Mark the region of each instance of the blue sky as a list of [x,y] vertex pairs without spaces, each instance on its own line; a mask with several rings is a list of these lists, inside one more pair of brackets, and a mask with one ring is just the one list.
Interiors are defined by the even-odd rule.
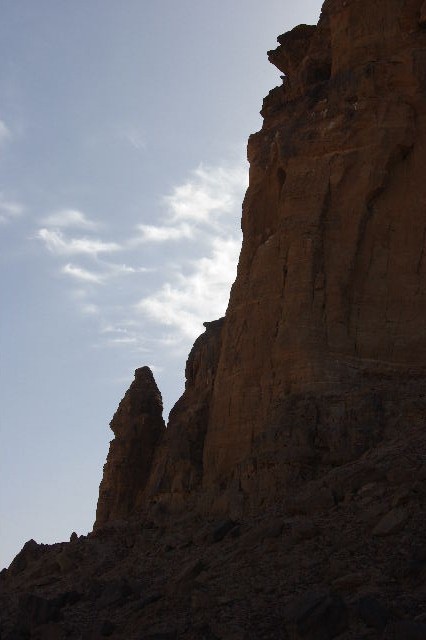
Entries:
[[321,1],[225,0],[122,0],[3,0],[0,32],[0,260],[1,267],[0,402],[0,566],[6,566],[29,538],[45,543],[69,539],[70,532],[86,533],[93,525],[99,482],[112,433],[107,426],[137,367],[151,365],[168,412],[183,390],[184,362],[194,339],[203,331],[202,322],[224,315],[241,245],[240,221],[241,204],[247,184],[246,142],[249,134],[262,127],[259,113],[264,95],[280,82],[279,73],[267,62],[266,51],[276,46],[276,36],[302,22],[317,22]]

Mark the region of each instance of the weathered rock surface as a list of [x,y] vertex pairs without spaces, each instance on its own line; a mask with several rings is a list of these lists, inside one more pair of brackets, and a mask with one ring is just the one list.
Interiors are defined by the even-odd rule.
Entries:
[[[207,330],[196,342],[188,360],[186,391],[171,413],[169,426],[157,452],[142,504],[148,508],[152,501],[174,511],[194,506],[207,513],[216,512],[236,517],[285,496],[288,501],[307,479],[319,478],[326,470],[357,458],[375,445],[416,424],[424,425],[426,382],[426,191],[423,178],[426,155],[426,33],[423,27],[424,4],[419,1],[326,0],[318,26],[301,25],[278,38],[279,47],[267,55],[283,74],[283,84],[272,90],[263,105],[264,127],[249,139],[250,182],[243,206],[243,242],[238,271],[224,320],[206,324]],[[322,489],[318,495],[305,498],[325,507],[334,504],[332,494]]]
[[221,346],[222,329],[224,318],[215,321],[204,323],[205,331],[195,342],[187,360],[185,374],[185,391],[170,413],[168,426],[157,452],[148,486],[145,494],[147,505],[153,498],[159,507],[163,503],[175,510],[187,509],[193,492],[199,490],[202,480],[203,468],[204,441],[206,433],[211,400]]
[[161,418],[161,397],[149,368],[139,369],[111,424],[114,434],[101,486],[95,531],[86,538],[73,536],[72,542],[48,546],[29,541],[7,571],[0,572],[0,638],[63,638],[93,640],[101,637],[230,640],[309,638],[372,639],[426,637],[426,245],[426,13],[424,0],[326,0],[318,27],[302,25],[278,38],[280,46],[267,55],[284,75],[283,84],[270,92],[263,105],[264,127],[249,140],[250,184],[243,206],[243,245],[236,279],[225,318],[207,325],[187,359],[185,392],[172,411],[167,431]]
[[422,2],[393,0],[340,2],[327,0],[317,28],[301,26],[279,38],[280,47],[268,56],[286,75],[282,86],[273,90],[263,103],[264,128],[249,140],[250,184],[243,207],[243,243],[238,272],[226,316],[204,450],[203,487],[210,492],[228,478],[228,487],[240,483],[243,500],[273,492],[276,484],[293,486],[303,467],[314,474],[324,467],[354,459],[385,436],[405,429],[414,422],[424,424],[425,407],[426,315],[426,192],[424,184],[426,121],[426,38],[418,23]]
[[[32,542],[23,553],[28,556],[25,568],[14,574],[9,570],[0,576],[1,638],[50,638],[54,631],[57,638],[100,640],[101,630],[114,628],[111,637],[140,640],[154,634],[169,633],[182,640],[245,638],[261,639],[316,638],[316,625],[321,625],[317,636],[345,640],[418,637],[424,628],[426,612],[426,525],[424,482],[418,483],[426,450],[426,433],[417,427],[385,446],[379,445],[357,460],[330,470],[320,481],[336,495],[338,504],[319,510],[312,504],[310,514],[289,515],[285,501],[279,501],[252,516],[247,515],[235,526],[212,517],[202,517],[191,511],[156,524],[149,515],[98,527],[93,534],[75,541],[40,548],[38,554]],[[411,515],[404,527],[385,537],[373,535],[372,522],[364,520],[365,511],[388,513],[402,487],[407,495],[404,509]],[[406,480],[388,481],[385,475],[399,464]],[[303,493],[316,495],[316,480],[305,482]],[[371,481],[371,469],[380,480]],[[295,502],[303,497],[295,493]]]
[[135,378],[121,402],[110,424],[115,437],[111,442],[100,490],[96,516],[95,529],[109,521],[128,518],[140,503],[151,469],[154,453],[165,428],[162,412],[162,399],[151,370],[146,366],[135,371]]

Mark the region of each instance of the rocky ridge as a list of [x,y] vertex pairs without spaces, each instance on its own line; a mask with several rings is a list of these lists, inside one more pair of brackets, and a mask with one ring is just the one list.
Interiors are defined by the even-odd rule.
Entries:
[[94,533],[49,547],[30,540],[1,578],[2,596],[1,638],[132,638],[285,639],[426,638],[426,519],[425,515],[426,421],[426,190],[423,176],[426,159],[426,3],[422,0],[326,0],[318,26],[301,25],[278,38],[279,47],[267,55],[283,74],[283,84],[272,90],[263,103],[263,128],[249,139],[250,183],[242,208],[243,247],[225,318],[208,324],[194,345],[187,362],[185,392],[172,411],[167,430],[161,416],[161,397],[149,368],[139,369],[111,424],[114,434],[101,486]]

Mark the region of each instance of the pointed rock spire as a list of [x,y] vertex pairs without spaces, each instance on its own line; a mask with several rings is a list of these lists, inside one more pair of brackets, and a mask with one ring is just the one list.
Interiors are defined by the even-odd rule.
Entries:
[[146,484],[150,471],[155,450],[165,428],[162,412],[163,408],[161,395],[149,366],[135,370],[135,378],[120,404],[110,424],[115,437],[111,442],[100,488],[96,516],[95,529],[110,521],[129,517],[137,507]]

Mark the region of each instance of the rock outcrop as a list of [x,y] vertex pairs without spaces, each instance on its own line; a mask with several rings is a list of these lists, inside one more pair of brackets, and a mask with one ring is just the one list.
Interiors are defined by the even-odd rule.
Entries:
[[147,366],[135,370],[135,379],[121,401],[110,425],[115,437],[111,442],[100,488],[96,517],[95,528],[114,520],[126,519],[131,516],[140,503],[151,469],[154,453],[165,428],[162,412],[162,398],[151,371]]
[[154,461],[152,472],[145,496],[147,504],[151,500],[168,506],[174,510],[183,509],[187,510],[195,492],[199,492],[203,476],[204,443],[211,407],[211,403],[222,340],[223,318],[215,321],[204,323],[205,331],[195,342],[187,360],[185,372],[185,391],[171,411],[167,429]]
[[326,0],[318,26],[301,25],[278,38],[279,47],[267,56],[284,73],[282,85],[272,90],[262,106],[263,128],[249,139],[250,182],[243,206],[243,243],[238,270],[225,318],[197,341],[188,361],[186,391],[171,414],[169,427],[156,454],[144,504],[154,500],[186,508],[190,499],[203,511],[220,511],[237,515],[294,492],[307,478],[313,479],[328,469],[355,459],[379,442],[424,421],[426,382],[426,193],[423,176],[426,159],[426,39],[423,4],[418,0],[344,1]]
[[243,243],[237,279],[233,287],[223,330],[222,347],[215,383],[204,450],[203,487],[211,492],[223,482],[240,484],[243,498],[254,498],[256,482],[269,495],[279,479],[294,481],[295,466],[314,460],[311,472],[354,459],[384,437],[424,421],[426,381],[426,193],[423,176],[426,159],[426,32],[418,25],[422,2],[391,0],[343,2],[328,0],[316,28],[301,26],[279,38],[280,46],[268,56],[285,75],[283,85],[273,90],[263,103],[264,128],[249,139],[250,183],[243,207]]

